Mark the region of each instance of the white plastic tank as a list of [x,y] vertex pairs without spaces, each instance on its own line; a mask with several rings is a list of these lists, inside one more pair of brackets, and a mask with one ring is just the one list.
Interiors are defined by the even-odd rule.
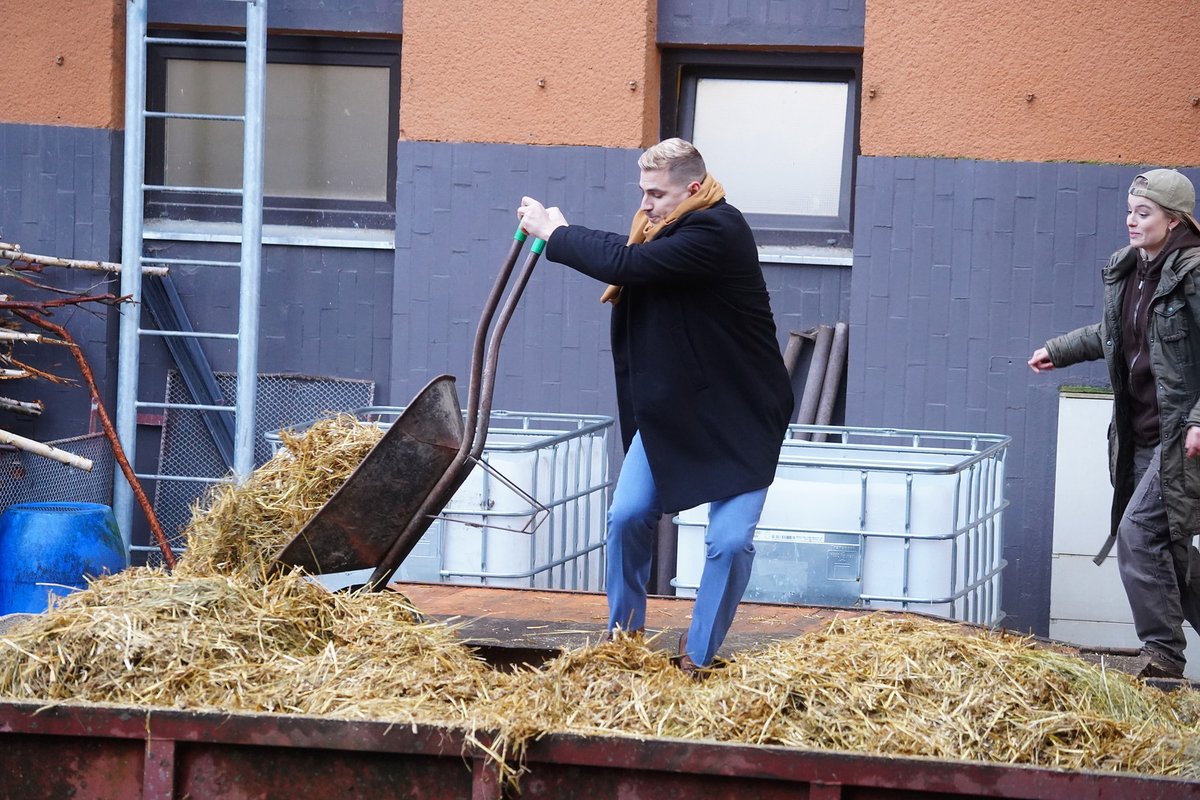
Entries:
[[[1005,564],[1002,555],[1003,463],[1009,437],[979,434],[818,426],[791,426],[755,536],[756,559],[746,599],[785,602],[915,610],[989,625],[1000,622],[1000,574]],[[707,506],[678,513],[679,539],[676,584],[678,594],[693,596],[703,567]],[[831,441],[813,442],[797,437],[817,433]]]

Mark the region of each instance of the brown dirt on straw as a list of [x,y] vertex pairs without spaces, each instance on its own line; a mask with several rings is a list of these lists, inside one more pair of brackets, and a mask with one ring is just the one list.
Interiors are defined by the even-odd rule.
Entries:
[[307,714],[445,724],[498,732],[494,752],[511,760],[500,773],[512,781],[526,743],[548,732],[667,737],[1029,764],[1071,769],[1102,769],[1199,778],[1200,692],[1162,693],[1122,674],[1099,669],[1071,656],[1040,648],[1028,639],[919,618],[882,614],[838,619],[816,633],[742,653],[696,683],[682,675],[663,652],[629,637],[566,653],[538,668],[493,672],[446,625],[425,623],[398,593],[332,594],[294,572],[267,579],[266,562],[336,490],[379,437],[379,430],[344,417],[317,424],[303,437],[285,436],[285,449],[241,486],[217,488],[188,528],[189,550],[174,574],[135,568],[98,581],[0,637],[0,696],[8,698]]

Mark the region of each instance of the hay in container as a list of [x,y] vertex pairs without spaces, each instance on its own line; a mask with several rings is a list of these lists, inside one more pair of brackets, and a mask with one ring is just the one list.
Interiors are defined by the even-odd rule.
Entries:
[[[497,761],[501,777],[515,786],[527,743],[548,732],[678,738],[964,760],[1200,778],[1200,693],[1188,690],[1165,694],[1119,672],[1106,671],[1018,636],[907,615],[847,615],[806,636],[742,652],[697,683],[678,671],[666,653],[630,636],[565,653],[539,667],[494,672],[444,624],[423,623],[401,595],[389,592],[333,594],[294,571],[268,576],[266,565],[346,479],[381,435],[377,428],[344,415],[317,423],[301,436],[283,434],[285,448],[240,486],[219,486],[187,528],[189,550],[174,574],[139,567],[102,579],[0,637],[0,696],[17,699],[299,714],[459,726]],[[496,732],[486,747],[471,732]]]
[[1095,769],[1200,778],[1196,692],[1165,694],[1123,674],[1102,670],[1071,656],[1035,647],[1030,640],[1009,634],[979,631],[914,617],[876,614],[836,619],[823,630],[741,654],[694,685],[661,654],[628,637],[564,655],[540,669],[518,672],[493,694],[487,710],[502,733],[497,745],[518,760],[527,741],[549,732],[669,737],[957,760],[978,760],[1069,769]]
[[261,582],[272,559],[334,494],[382,436],[380,428],[343,414],[318,421],[300,435],[284,430],[280,434],[283,447],[241,485],[221,484],[214,487],[193,510],[193,517],[184,532],[188,548],[175,570],[178,575],[240,575]]

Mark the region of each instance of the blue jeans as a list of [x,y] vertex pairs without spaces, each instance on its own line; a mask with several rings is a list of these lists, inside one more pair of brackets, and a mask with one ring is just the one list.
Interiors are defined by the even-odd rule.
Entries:
[[[768,492],[766,488],[711,502],[705,539],[706,557],[688,634],[687,653],[698,666],[709,665],[724,639],[749,581],[754,554],[753,535]],[[636,434],[626,455],[614,492],[608,515],[607,552],[607,592],[609,608],[609,629],[638,630],[645,627],[647,586],[649,578],[657,523],[663,512],[639,433]]]

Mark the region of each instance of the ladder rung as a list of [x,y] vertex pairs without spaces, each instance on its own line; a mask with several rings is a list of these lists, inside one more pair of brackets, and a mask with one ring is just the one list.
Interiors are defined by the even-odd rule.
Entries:
[[203,120],[208,121],[221,121],[244,122],[245,118],[244,115],[229,115],[177,112],[171,112],[149,111],[147,110],[142,112],[146,118]]
[[154,329],[148,329],[138,328],[139,335],[182,338],[234,340],[238,339],[239,334],[233,333],[202,332],[190,331],[177,331]]
[[238,48],[242,49],[246,48],[246,42],[241,40],[196,39],[184,38],[146,37],[145,42],[151,45],[171,45],[213,47]]
[[207,187],[197,187],[166,185],[157,185],[143,184],[142,191],[156,191],[198,193],[217,194],[222,195],[241,196],[243,193],[243,189]]
[[139,401],[134,404],[138,408],[152,408],[186,410],[228,412],[232,413],[236,412],[236,408],[231,406],[200,404],[168,403],[164,402]]
[[150,264],[165,265],[219,267],[226,267],[237,268],[241,266],[241,262],[237,262],[214,260],[180,259],[175,258],[153,257],[148,257],[144,256],[141,261],[142,265]]

